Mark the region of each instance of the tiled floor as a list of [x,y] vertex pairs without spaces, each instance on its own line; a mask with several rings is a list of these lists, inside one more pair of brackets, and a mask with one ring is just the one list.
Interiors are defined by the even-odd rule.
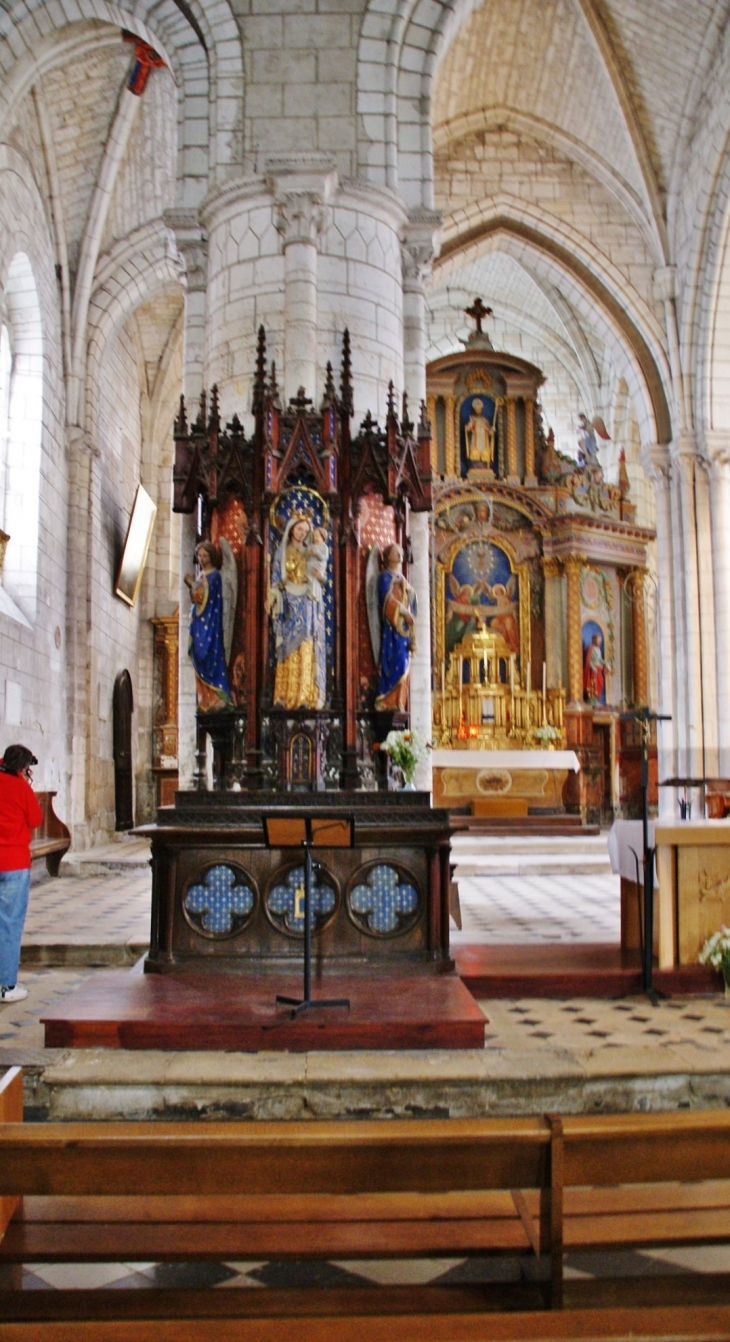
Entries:
[[463,928],[459,931],[452,925],[451,940],[453,945],[483,943],[493,944],[607,942],[618,943],[620,939],[620,878],[612,874],[595,874],[588,879],[585,875],[481,876],[463,876],[458,883]]
[[[422,1069],[471,1069],[486,1081],[491,1076],[608,1078],[638,1071],[648,1074],[730,1072],[730,1001],[715,999],[671,999],[650,1007],[646,999],[546,1001],[492,1001],[482,1004],[489,1021],[484,1053],[455,1058],[433,1055],[301,1055],[295,1062],[306,1074],[341,1066],[343,1076],[370,1073],[385,1084],[388,1068],[404,1076]],[[448,1259],[320,1263],[238,1262],[209,1263],[35,1264],[23,1272],[24,1289],[66,1289],[77,1286],[127,1289],[301,1286],[496,1281],[520,1282],[530,1271],[526,1259]],[[602,874],[465,877],[460,882],[463,927],[454,942],[534,943],[618,941],[618,878]],[[122,946],[141,955],[149,929],[150,872],[130,860],[129,870],[62,878],[33,886],[24,944],[34,954],[49,946],[69,946],[92,961],[99,946]],[[40,1016],[97,969],[83,966],[47,967],[26,963],[20,976],[30,991],[26,1002],[0,1007],[0,1066],[16,1062],[39,1067],[61,1061],[61,1051],[44,1050]],[[730,1272],[730,1246],[717,1248],[572,1254],[566,1259],[567,1276],[662,1275],[668,1272]],[[160,1067],[205,1068],[205,1055],[159,1055]],[[226,1069],[273,1067],[272,1054],[259,1061],[226,1054]],[[118,1068],[139,1068],[139,1060],[120,1053],[108,1059]],[[0,1267],[0,1289],[10,1284],[10,1269]]]
[[[518,1283],[532,1279],[532,1261],[527,1258],[476,1258],[462,1259],[341,1260],[317,1263],[313,1261],[133,1263],[74,1264],[32,1264],[23,1270],[21,1289],[115,1289],[298,1288],[440,1284],[467,1284],[494,1282]],[[730,1271],[730,1245],[707,1248],[670,1248],[637,1252],[632,1250],[587,1251],[565,1255],[565,1279],[629,1276],[655,1277],[685,1273],[717,1273]],[[10,1269],[0,1266],[0,1291],[11,1286]]]

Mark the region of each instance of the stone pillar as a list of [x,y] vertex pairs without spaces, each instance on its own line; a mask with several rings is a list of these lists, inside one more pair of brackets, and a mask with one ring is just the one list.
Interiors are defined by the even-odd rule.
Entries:
[[580,610],[580,577],[584,560],[578,556],[569,556],[562,561],[566,576],[567,594],[567,667],[568,678],[567,693],[568,704],[573,707],[582,706],[583,700],[583,655]]
[[535,470],[535,455],[534,414],[535,408],[534,401],[530,398],[525,400],[525,478],[524,482],[526,486],[537,486],[537,481]]
[[426,399],[426,332],[425,287],[431,273],[432,263],[438,250],[441,215],[431,210],[416,209],[410,212],[401,248],[403,279],[403,359],[405,386],[409,399],[411,419],[418,422],[420,403]]
[[516,403],[514,397],[506,397],[506,440],[507,474],[508,483],[515,484],[520,484],[518,472],[517,455],[516,414]]
[[[420,403],[426,399],[426,332],[425,287],[438,243],[439,215],[429,209],[411,212],[402,245],[404,308],[404,376],[412,417],[417,422]],[[412,658],[410,681],[410,708],[411,726],[425,740],[430,741],[432,736],[429,517],[428,513],[411,513],[409,526],[413,558],[410,575],[417,599],[416,650]],[[430,755],[418,767],[416,782],[419,788],[430,791],[432,786],[432,771]]]
[[[656,512],[658,589],[658,656],[657,711],[671,716],[671,721],[657,723],[657,738],[659,779],[675,776],[677,772],[676,747],[677,733],[675,637],[676,619],[675,594],[675,559],[672,526],[671,467],[668,447],[654,444],[642,454],[643,467],[654,483]],[[672,789],[659,788],[659,813],[664,817],[676,816],[676,798]]]
[[301,386],[316,401],[317,392],[318,302],[318,250],[327,215],[326,206],[336,191],[337,175],[333,167],[325,162],[306,164],[296,160],[277,159],[268,160],[269,185],[275,200],[275,224],[282,238],[285,265],[284,276],[284,383],[286,401],[295,396]]
[[98,494],[98,469],[99,450],[81,428],[71,425],[66,432],[66,453],[69,483],[69,510],[66,645],[68,673],[68,722],[70,802],[69,824],[72,828],[74,847],[82,849],[89,846],[92,836],[89,821],[93,800],[90,784],[90,740],[93,649],[89,624],[88,595],[93,585],[93,523],[94,501]]
[[678,524],[674,529],[675,569],[681,571],[683,582],[681,594],[681,618],[677,620],[678,724],[678,775],[700,777],[704,772],[704,739],[700,604],[696,517],[695,471],[699,460],[693,442],[683,436],[675,446],[672,459],[673,469],[672,478],[673,512]]
[[707,448],[711,461],[712,542],[708,548],[712,557],[714,594],[718,729],[718,776],[725,778],[730,777],[730,529],[727,522],[730,517],[730,432],[712,431],[705,434]]
[[[177,245],[185,263],[187,280],[185,311],[183,362],[183,388],[190,418],[197,414],[196,403],[205,384],[205,363],[207,300],[207,236],[198,219],[197,210],[173,209],[165,213],[165,222],[174,231]],[[189,789],[192,785],[196,746],[196,726],[195,717],[197,705],[193,667],[188,652],[188,623],[190,607],[190,594],[183,581],[184,573],[192,571],[196,538],[196,517],[192,515],[180,515],[180,569],[178,590],[180,619],[178,662],[178,764],[180,789]]]

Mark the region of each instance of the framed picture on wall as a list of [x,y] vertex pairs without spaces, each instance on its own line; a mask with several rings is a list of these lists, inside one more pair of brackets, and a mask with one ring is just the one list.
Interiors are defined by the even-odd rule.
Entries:
[[143,487],[139,485],[137,492],[128,528],[114,591],[116,595],[132,608],[136,603],[149,548],[157,507]]

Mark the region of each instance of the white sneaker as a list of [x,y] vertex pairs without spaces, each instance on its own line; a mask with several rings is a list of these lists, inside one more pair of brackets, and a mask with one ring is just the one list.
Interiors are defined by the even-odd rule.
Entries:
[[21,1001],[28,997],[28,990],[20,984],[17,984],[12,987],[4,987],[0,988],[0,1001],[3,1003],[11,1003]]

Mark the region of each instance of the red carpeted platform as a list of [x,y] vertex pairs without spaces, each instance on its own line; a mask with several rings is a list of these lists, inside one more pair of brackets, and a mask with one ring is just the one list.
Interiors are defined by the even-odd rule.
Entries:
[[[617,997],[640,993],[642,989],[642,974],[639,952],[623,952],[618,944],[523,944],[504,946],[491,946],[483,944],[461,945],[452,950],[458,973],[466,987],[479,999],[534,997],[538,998]],[[668,995],[695,994],[711,994],[722,990],[722,977],[707,967],[697,964],[653,971],[653,985],[657,992]]]
[[313,986],[314,998],[350,998],[350,1009],[313,1009],[292,1020],[290,1011],[274,1002],[277,993],[300,997],[303,979],[290,973],[260,975],[182,971],[168,975],[106,970],[96,975],[42,1019],[47,1047],[195,1050],[284,1051],[379,1049],[483,1048],[486,1019],[469,991],[453,973],[327,975]]

